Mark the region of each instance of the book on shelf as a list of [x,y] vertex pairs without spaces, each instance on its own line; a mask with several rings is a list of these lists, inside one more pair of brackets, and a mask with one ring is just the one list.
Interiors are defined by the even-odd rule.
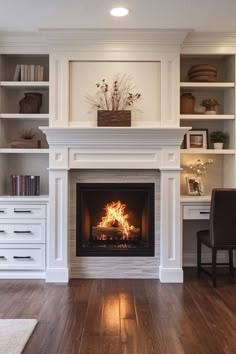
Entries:
[[36,196],[40,195],[40,176],[30,175],[11,175],[11,195],[14,196]]
[[16,64],[15,70],[13,78],[13,81],[43,81],[44,72],[44,68],[42,65],[36,64]]

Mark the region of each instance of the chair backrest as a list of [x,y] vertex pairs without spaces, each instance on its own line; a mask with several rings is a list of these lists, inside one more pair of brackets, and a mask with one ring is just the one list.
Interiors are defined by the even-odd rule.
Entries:
[[211,242],[212,246],[231,246],[236,245],[236,189],[231,189],[225,188],[221,189],[217,188],[212,190],[211,208],[210,217],[210,234]]

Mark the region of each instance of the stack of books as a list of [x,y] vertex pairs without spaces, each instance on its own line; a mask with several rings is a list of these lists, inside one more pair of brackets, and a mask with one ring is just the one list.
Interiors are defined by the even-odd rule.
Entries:
[[42,65],[34,64],[17,64],[15,70],[14,76],[13,77],[13,81],[43,81],[43,73],[44,69]]
[[28,175],[11,175],[11,195],[16,196],[35,196],[40,195],[40,176]]

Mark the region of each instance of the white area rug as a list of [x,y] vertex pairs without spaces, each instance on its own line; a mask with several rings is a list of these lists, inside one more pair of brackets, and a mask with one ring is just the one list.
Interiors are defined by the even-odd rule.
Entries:
[[0,319],[0,354],[20,354],[23,350],[35,327],[37,323],[37,319]]

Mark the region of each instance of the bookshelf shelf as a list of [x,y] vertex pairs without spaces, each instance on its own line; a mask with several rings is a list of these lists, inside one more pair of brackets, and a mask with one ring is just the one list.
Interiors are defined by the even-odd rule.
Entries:
[[0,203],[3,202],[30,202],[28,203],[35,202],[48,202],[49,200],[49,195],[31,196],[20,196],[4,195],[0,195]]
[[13,88],[37,88],[44,89],[42,88],[48,89],[49,85],[49,82],[47,81],[0,81],[0,87]]
[[181,154],[199,154],[197,155],[206,154],[223,155],[233,155],[235,154],[235,150],[233,149],[225,149],[221,150],[215,149],[181,149]]
[[23,119],[36,120],[42,120],[49,119],[49,114],[44,114],[38,113],[40,114],[35,114],[29,113],[31,114],[19,113],[1,113],[0,115],[0,119]]
[[180,84],[180,88],[188,88],[194,90],[192,89],[197,89],[201,88],[201,90],[204,89],[220,90],[222,89],[229,88],[233,88],[235,87],[235,83],[233,82],[181,82]]
[[0,154],[49,154],[49,149],[31,149],[23,149],[5,148],[0,148]]
[[235,115],[233,114],[214,114],[210,115],[204,114],[181,114],[180,117],[181,120],[233,120],[235,119]]

